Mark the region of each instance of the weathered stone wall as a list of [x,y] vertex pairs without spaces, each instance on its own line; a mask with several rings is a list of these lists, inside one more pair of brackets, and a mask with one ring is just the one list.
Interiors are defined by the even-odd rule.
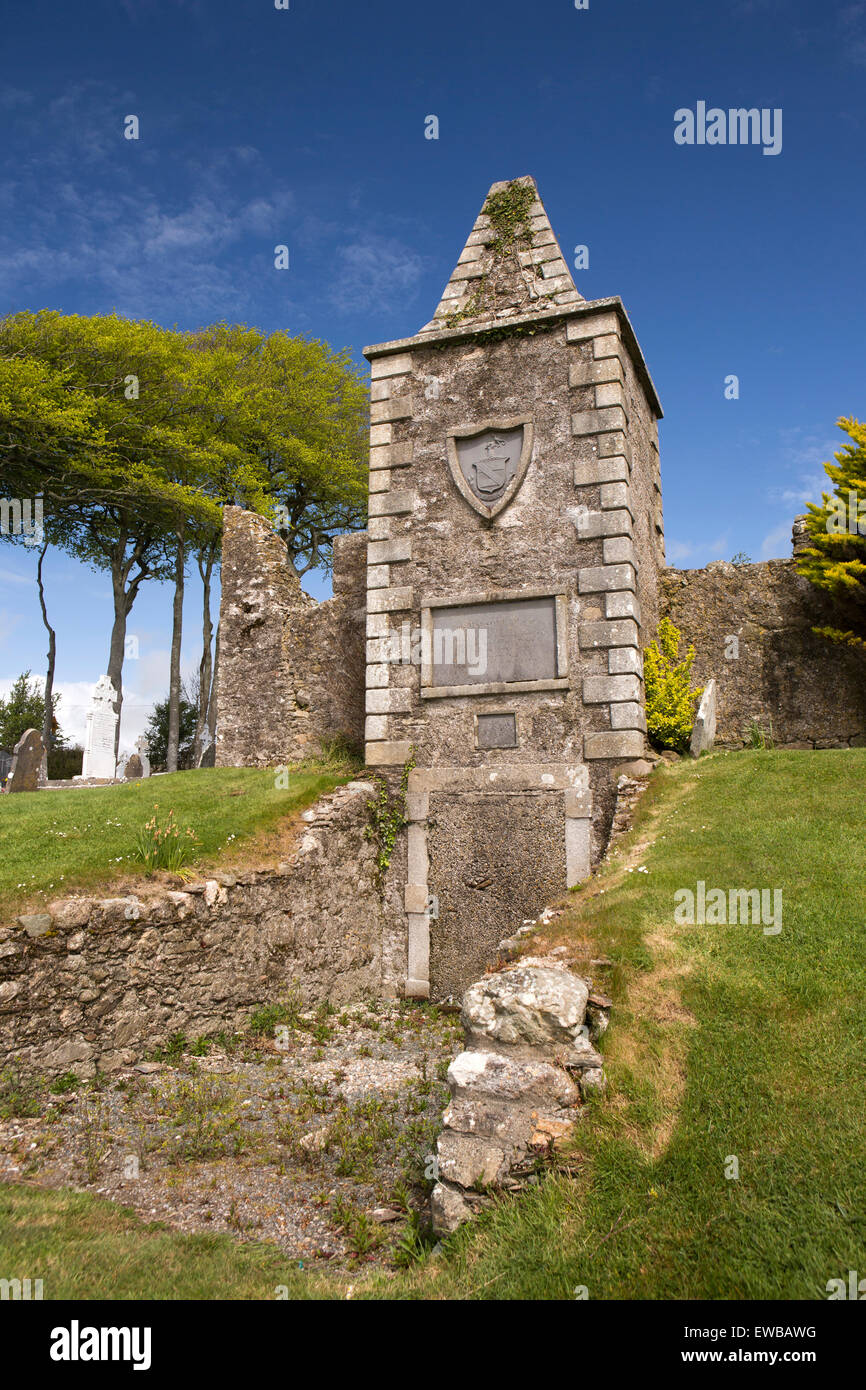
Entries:
[[646,383],[640,370],[641,360],[624,351],[621,355],[625,406],[628,417],[630,477],[629,499],[634,523],[633,542],[639,603],[642,644],[646,644],[648,634],[654,632],[659,617],[658,572],[665,564],[664,532],[657,411],[653,408]]
[[10,1062],[51,1074],[71,1069],[84,1076],[133,1064],[181,1030],[191,1037],[241,1029],[255,1007],[281,1000],[296,980],[304,1001],[311,1005],[326,999],[337,1005],[364,996],[397,996],[406,974],[405,941],[394,934],[375,883],[375,849],[363,836],[373,784],[351,782],[304,813],[305,829],[291,858],[277,870],[222,875],[176,892],[102,900],[81,897],[56,900],[45,912],[0,929],[0,1068]]
[[273,766],[296,761],[317,752],[322,743],[340,734],[357,746],[363,742],[364,643],[366,534],[358,533],[337,539],[334,549],[334,597],[320,605],[304,593],[287,556],[285,545],[265,520],[243,509],[228,506],[224,512],[219,679],[217,697],[216,766]]
[[856,652],[827,643],[812,632],[814,626],[839,626],[839,615],[825,595],[796,573],[794,560],[775,560],[743,566],[718,561],[700,570],[666,569],[660,575],[663,609],[695,649],[694,675],[697,684],[714,677],[718,685],[717,745],[738,746],[749,741],[751,727],[756,725],[779,746],[827,748],[866,744],[866,664]]

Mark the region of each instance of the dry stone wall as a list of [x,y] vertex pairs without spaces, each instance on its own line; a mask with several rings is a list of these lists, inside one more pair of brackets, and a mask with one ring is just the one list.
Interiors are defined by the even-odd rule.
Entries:
[[105,899],[74,897],[53,901],[44,913],[26,915],[0,930],[0,1068],[13,1062],[50,1075],[71,1069],[83,1076],[133,1065],[180,1030],[190,1038],[243,1028],[254,1008],[283,999],[296,981],[304,1002],[313,1005],[325,999],[336,1005],[361,997],[398,996],[405,973],[405,943],[394,935],[376,881],[375,849],[364,837],[372,783],[350,783],[303,814],[304,829],[295,852],[279,869],[238,874],[224,873],[180,891]]
[[539,1158],[548,1156],[572,1133],[586,1095],[604,1088],[603,1058],[594,1045],[607,1025],[610,999],[592,994],[590,984],[550,957],[526,958],[473,984],[465,993],[461,1010],[467,1045],[449,1066],[447,1078],[451,1095],[437,1147],[438,1180],[431,1197],[433,1224],[440,1233],[450,1232],[490,1202],[492,1191],[518,1189]]
[[825,595],[796,573],[794,559],[742,565],[716,562],[700,570],[665,569],[660,574],[663,609],[696,651],[693,671],[696,684],[717,681],[716,745],[737,747],[749,741],[753,727],[770,734],[778,747],[829,748],[866,744],[866,666],[857,652],[830,644],[812,632],[814,626],[839,625],[839,615]]

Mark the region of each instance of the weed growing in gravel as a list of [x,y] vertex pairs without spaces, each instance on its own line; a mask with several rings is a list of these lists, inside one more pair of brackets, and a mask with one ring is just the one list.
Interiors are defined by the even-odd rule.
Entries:
[[33,1078],[27,1076],[14,1066],[4,1069],[0,1074],[0,1119],[32,1117],[38,1115],[41,1109],[38,1082]]

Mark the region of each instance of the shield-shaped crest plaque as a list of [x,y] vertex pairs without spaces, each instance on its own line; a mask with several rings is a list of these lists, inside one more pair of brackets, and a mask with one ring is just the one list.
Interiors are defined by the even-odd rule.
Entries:
[[489,519],[501,512],[513,499],[525,478],[532,452],[533,428],[531,418],[522,418],[498,421],[486,421],[475,427],[450,433],[447,440],[449,466],[453,480],[468,503],[482,516]]

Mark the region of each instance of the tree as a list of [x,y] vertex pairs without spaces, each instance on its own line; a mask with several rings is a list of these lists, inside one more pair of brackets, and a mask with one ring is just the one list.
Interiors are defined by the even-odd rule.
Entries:
[[688,748],[697,706],[703,689],[691,689],[691,671],[695,655],[694,647],[690,646],[683,661],[679,659],[680,631],[667,617],[659,621],[656,638],[648,645],[644,655],[644,670],[648,737],[655,746],[683,752]]
[[[116,711],[121,715],[123,665],[127,620],[143,581],[178,577],[176,537],[186,518],[208,519],[213,527],[219,527],[219,507],[190,474],[201,455],[200,390],[191,390],[188,336],[145,322],[128,321],[115,315],[88,317],[46,311],[11,315],[0,323],[0,442],[4,496],[45,495],[45,538],[82,560],[110,571],[115,612],[106,671],[118,693]],[[213,451],[222,465],[226,449],[221,444]]]
[[[166,769],[169,735],[169,697],[155,705],[145,732],[151,764],[156,771]],[[184,690],[179,702],[178,768],[188,769],[194,766],[194,748],[197,714],[197,707]]]
[[87,318],[47,311],[9,315],[0,325],[0,499],[44,494],[46,541],[111,574],[114,610],[107,671],[118,694],[115,710],[121,715],[123,658],[128,617],[143,582],[152,579],[174,582],[167,763],[173,767],[179,734],[181,622],[187,559],[195,555],[204,588],[199,736],[213,715],[218,645],[211,663],[210,589],[220,541],[222,506],[232,502],[268,516],[280,529],[298,573],[330,563],[334,536],[365,524],[367,395],[364,383],[346,353],[333,353],[322,343],[225,323],[187,334],[110,315]]
[[[37,498],[42,493],[45,467],[64,468],[74,457],[98,457],[106,444],[96,421],[95,403],[75,391],[68,372],[48,367],[45,363],[0,343],[0,505],[5,508],[4,522],[9,520],[15,506],[27,508],[27,527],[16,532],[8,524],[0,528],[0,534],[8,541],[40,546],[37,567],[37,584],[42,620],[48,635],[48,643],[43,730],[45,751],[49,754],[52,741],[51,715],[56,656],[56,635],[49,621],[43,579],[43,565],[48,545],[42,524],[36,525]],[[71,532],[57,517],[52,528],[52,543],[66,545]]]
[[[7,698],[0,697],[0,746],[11,752],[28,728],[42,729],[45,721],[46,705],[45,695],[35,680],[31,681],[31,673],[28,669],[16,679]],[[53,745],[63,747],[66,741],[59,729],[56,713],[60,695],[53,695],[51,702],[51,713],[50,718]]]
[[841,417],[836,424],[851,439],[834,455],[836,463],[825,462],[823,466],[834,486],[832,492],[823,492],[821,506],[809,503],[806,525],[811,545],[797,556],[797,571],[831,595],[838,605],[840,620],[851,625],[847,628],[831,625],[813,630],[830,641],[846,644],[866,653],[866,500],[866,425],[853,418]]
[[[217,324],[198,335],[206,354],[213,398],[221,403],[223,438],[236,447],[258,478],[262,476],[267,497],[265,511],[276,522],[298,576],[316,567],[329,568],[334,537],[366,524],[367,486],[368,397],[366,385],[346,352],[332,352],[326,344],[278,332],[267,336],[245,327]],[[223,501],[249,505],[223,489]]]

